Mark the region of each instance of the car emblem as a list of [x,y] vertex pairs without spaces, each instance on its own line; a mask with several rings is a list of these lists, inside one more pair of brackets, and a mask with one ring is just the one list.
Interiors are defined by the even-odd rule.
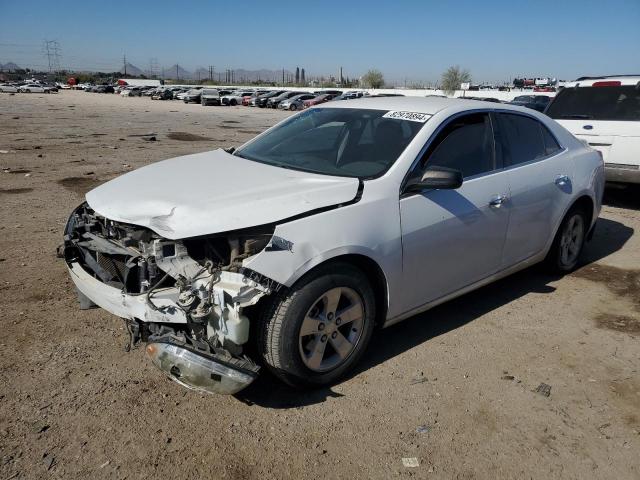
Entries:
[[585,125],[584,124],[583,129],[588,130],[592,130],[593,128],[593,126],[591,125]]

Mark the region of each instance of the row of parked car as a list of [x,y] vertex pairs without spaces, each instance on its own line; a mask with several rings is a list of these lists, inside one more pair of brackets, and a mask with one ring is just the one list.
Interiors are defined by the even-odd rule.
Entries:
[[[214,105],[225,106],[233,106],[240,105],[264,108],[276,108],[294,111],[334,100],[342,100],[369,96],[365,91],[353,91],[343,92],[339,90],[321,90],[313,92],[279,89],[272,90],[258,89],[237,90],[221,89],[202,86],[189,88],[172,86],[174,87],[161,87],[150,89],[140,89],[138,93],[136,88],[130,89],[128,96],[139,94],[140,96],[149,96],[155,100],[181,100],[187,103],[199,103],[204,106]],[[127,95],[127,89],[120,94]]]
[[[344,100],[364,97],[379,96],[403,96],[399,93],[370,95],[368,92],[356,90],[344,92],[339,90],[322,90],[311,92],[295,90],[277,89],[272,90],[260,89],[243,89],[239,90],[223,89],[204,86],[191,87],[181,86],[132,86],[88,85],[81,88],[87,91],[97,93],[118,93],[123,96],[147,96],[154,100],[181,100],[187,103],[199,103],[204,106],[216,105],[229,106],[239,105],[263,108],[274,108],[295,111],[334,100]],[[528,107],[543,113],[552,97],[545,95],[519,95],[509,102],[503,102],[497,98],[469,96],[460,98],[475,100],[481,100],[499,103],[508,103]]]
[[59,88],[57,84],[49,84],[37,82],[33,82],[28,82],[8,83],[0,84],[0,92],[7,93],[57,93]]

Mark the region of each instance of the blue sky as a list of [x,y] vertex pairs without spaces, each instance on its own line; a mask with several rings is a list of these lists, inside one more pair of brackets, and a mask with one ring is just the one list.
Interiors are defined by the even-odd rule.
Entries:
[[382,70],[386,78],[395,82],[436,81],[447,66],[457,64],[470,70],[475,81],[501,81],[516,76],[555,76],[564,80],[590,74],[640,73],[640,0],[540,0],[535,2],[443,0],[368,2],[326,0],[321,2],[285,1],[179,1],[111,2],[51,0],[10,1],[0,0],[0,63],[13,61],[23,66],[46,66],[41,43],[46,39],[57,39],[61,48],[61,66],[77,69],[118,70],[122,65],[122,58],[144,69],[154,57],[162,67],[178,63],[189,71],[201,66],[214,65],[217,72],[227,68],[270,69],[305,67],[308,74],[335,74],[340,65],[347,76],[358,76],[374,67]]

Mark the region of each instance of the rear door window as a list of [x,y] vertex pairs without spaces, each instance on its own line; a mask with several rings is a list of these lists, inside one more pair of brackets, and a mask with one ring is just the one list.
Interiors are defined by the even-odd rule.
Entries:
[[640,121],[640,89],[632,85],[626,86],[613,86],[566,88],[559,92],[546,111],[547,115],[555,119],[584,119],[626,121]]
[[561,150],[561,148],[557,141],[546,126],[540,124],[542,132],[543,139],[545,150],[545,154],[548,156],[553,155]]
[[[497,114],[499,124],[500,134],[503,144],[503,154],[506,166],[512,166],[528,162],[548,156],[560,149],[558,144],[548,131],[545,126],[533,118],[521,115],[504,113]],[[548,137],[546,141],[544,137]]]

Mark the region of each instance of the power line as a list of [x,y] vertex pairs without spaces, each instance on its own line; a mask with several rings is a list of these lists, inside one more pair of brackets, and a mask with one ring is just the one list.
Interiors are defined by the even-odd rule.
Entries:
[[156,77],[158,73],[159,67],[158,61],[156,57],[149,59],[149,75],[152,77]]
[[43,52],[47,60],[49,73],[59,72],[60,68],[61,49],[58,41],[54,40],[45,40],[43,43]]

